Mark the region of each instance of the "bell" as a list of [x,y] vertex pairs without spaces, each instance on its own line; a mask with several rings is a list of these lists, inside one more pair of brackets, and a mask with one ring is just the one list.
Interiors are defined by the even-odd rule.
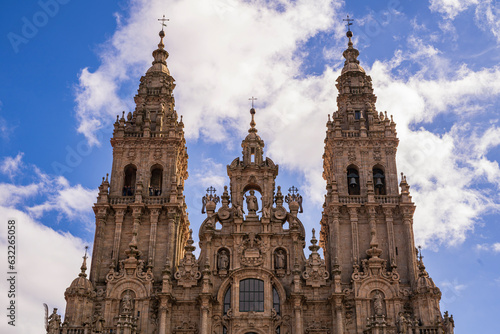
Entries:
[[375,187],[380,188],[382,188],[384,184],[383,183],[381,178],[377,178],[376,181]]
[[349,186],[354,188],[355,187],[357,186],[356,178],[355,177],[351,177],[350,179]]

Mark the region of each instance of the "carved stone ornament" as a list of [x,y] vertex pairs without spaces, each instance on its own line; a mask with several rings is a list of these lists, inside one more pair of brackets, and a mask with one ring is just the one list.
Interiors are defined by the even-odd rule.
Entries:
[[314,287],[320,287],[326,284],[326,281],[329,277],[329,273],[326,269],[325,261],[321,258],[317,251],[321,248],[317,245],[317,240],[314,235],[315,231],[313,228],[313,235],[311,241],[312,246],[309,246],[311,253],[307,261],[306,266],[306,270],[301,274],[306,281],[306,285]]
[[259,236],[253,233],[249,233],[249,234],[245,236],[239,250],[240,254],[240,261],[242,265],[252,267],[259,266],[264,262],[264,258],[262,254],[266,253],[268,247],[264,244]]
[[174,276],[180,286],[187,288],[197,285],[198,281],[201,277],[201,273],[199,270],[199,265],[194,254],[192,253],[195,249],[193,245],[194,242],[192,238],[192,230],[190,230],[190,234],[189,238],[185,247],[185,256],[180,262],[178,269]]

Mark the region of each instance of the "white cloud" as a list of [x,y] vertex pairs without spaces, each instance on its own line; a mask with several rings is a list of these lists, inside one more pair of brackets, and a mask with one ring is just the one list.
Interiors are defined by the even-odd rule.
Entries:
[[[5,219],[4,227],[6,227],[7,219],[15,219],[17,230],[16,236],[17,246],[17,259],[16,266],[17,276],[16,299],[17,311],[16,330],[20,333],[38,333],[44,331],[44,316],[43,303],[47,303],[51,307],[58,307],[60,312],[65,310],[64,291],[78,275],[84,250],[84,241],[67,233],[61,233],[45,226],[34,220],[27,214],[17,209],[0,206],[0,216]],[[7,259],[7,228],[1,228],[0,233],[0,257]],[[12,333],[12,327],[7,325],[7,321],[0,321],[0,333]],[[2,278],[0,285],[1,291],[8,291],[7,280]]]
[[17,174],[22,166],[22,158],[24,154],[24,153],[20,152],[14,158],[12,157],[5,157],[1,163],[0,166],[0,171],[4,174],[12,178]]
[[[72,187],[68,180],[61,176],[55,177],[44,173],[35,166],[30,166],[30,170],[34,172],[35,181],[29,184],[0,183],[0,203],[6,207],[15,208],[23,208],[35,218],[41,218],[43,214],[50,211],[54,211],[58,212],[60,218],[64,217],[70,220],[78,219],[90,223],[92,215],[92,206],[97,196],[97,189],[88,189],[79,184]],[[18,173],[23,165],[22,158],[23,154],[19,153],[15,158],[6,157],[0,166],[0,170],[10,176]],[[30,207],[29,201],[41,202],[41,204],[35,204]]]
[[466,10],[472,5],[476,5],[481,2],[478,0],[430,0],[430,7],[431,11],[435,11],[440,13],[444,15],[447,19],[453,19],[462,12]]
[[494,243],[492,247],[494,252],[499,253],[500,251],[500,243]]
[[97,191],[94,189],[87,189],[78,184],[77,186],[70,187],[66,179],[59,177],[64,180],[58,180],[56,191],[50,193],[47,200],[44,203],[30,207],[28,210],[34,217],[38,218],[42,216],[44,212],[56,210],[67,217],[67,218],[72,220],[76,218],[81,219],[84,214],[91,215],[91,208],[97,197]]
[[[325,0],[311,2],[306,0],[270,2],[262,1],[247,2],[243,1],[217,0],[202,3],[194,0],[187,0],[170,3],[169,8],[170,17],[175,18],[167,25],[166,49],[172,54],[168,60],[169,66],[178,85],[175,90],[177,105],[184,116],[187,138],[197,138],[200,133],[217,142],[227,139],[228,134],[220,122],[235,120],[248,104],[247,97],[252,94],[259,97],[259,106],[299,73],[300,58],[295,55],[297,48],[310,37],[320,31],[330,29],[337,23],[333,19],[340,2],[333,2]],[[143,74],[152,60],[150,54],[143,50],[152,50],[158,40],[157,33],[158,27],[150,18],[163,11],[165,5],[163,1],[151,1],[137,0],[127,22],[120,27],[101,54],[102,65],[92,73],[86,69],[82,72],[77,93],[77,114],[80,120],[79,130],[95,143],[95,128],[114,121],[114,116],[124,108],[128,110],[134,108],[130,98],[138,83],[137,78]],[[118,91],[129,76],[134,78],[134,89],[127,93],[127,101],[121,101]]]

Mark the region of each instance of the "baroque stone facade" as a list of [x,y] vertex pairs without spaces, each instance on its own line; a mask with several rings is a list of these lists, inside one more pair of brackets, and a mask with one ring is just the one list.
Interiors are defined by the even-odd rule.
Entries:
[[[258,333],[263,334],[394,334],[398,333],[429,334],[453,334],[453,317],[439,310],[440,291],[429,276],[414,244],[413,229],[414,204],[404,175],[399,184],[395,157],[398,141],[395,122],[385,113],[377,112],[371,80],[357,60],[359,53],[353,46],[351,32],[347,32],[348,48],[344,51],[345,65],[337,81],[337,111],[328,116],[324,158],[324,176],[327,186],[318,243],[313,229],[309,258],[303,254],[306,244],[304,227],[298,216],[302,209],[302,197],[293,186],[285,196],[275,181],[279,168],[270,158],[263,158],[264,142],[256,132],[255,109],[251,109],[250,129],[242,144],[242,157],[236,158],[226,167],[230,182],[219,197],[211,187],[203,198],[203,212],[207,215],[199,230],[200,255],[196,259],[183,192],[184,181],[187,177],[187,156],[182,121],[174,107],[173,89],[175,85],[166,63],[168,54],[164,47],[162,30],[160,43],[153,53],[154,63],[140,81],[135,111],[117,118],[111,143],[113,147],[113,163],[110,180],[103,178],[95,206],[96,230],[90,274],[87,280],[85,258],[79,275],[65,292],[67,304],[63,323],[55,310],[47,320],[47,333],[52,334],[163,334],[167,333],[234,334]],[[324,258],[317,252],[322,247]]]

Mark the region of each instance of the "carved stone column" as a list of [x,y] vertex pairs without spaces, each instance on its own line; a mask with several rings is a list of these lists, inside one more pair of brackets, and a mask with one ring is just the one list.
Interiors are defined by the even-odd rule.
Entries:
[[407,241],[407,249],[408,259],[407,257],[409,279],[412,287],[415,287],[417,276],[417,268],[415,248],[414,241],[412,218],[413,212],[413,207],[409,208],[410,207],[402,207],[403,215],[403,219],[405,230],[405,238]]
[[389,262],[391,266],[391,268],[397,265],[396,259],[395,248],[394,230],[393,223],[393,218],[392,214],[393,208],[391,207],[386,207],[384,208],[384,212],[387,228],[387,232],[389,251]]
[[157,227],[160,211],[161,213],[161,208],[151,208],[150,211],[150,224],[151,222],[150,231],[150,238],[149,243],[148,258],[148,262],[149,266],[153,266],[155,258],[156,241]]
[[359,263],[359,244],[358,237],[359,239],[358,232],[358,224],[357,207],[349,207],[349,214],[351,223],[352,243],[352,249],[353,259],[355,263]]
[[119,256],[119,250],[121,238],[122,229],[122,225],[123,223],[126,210],[126,208],[118,208],[116,209],[115,218],[115,231],[114,235],[113,252],[113,262],[115,266],[118,264]]

